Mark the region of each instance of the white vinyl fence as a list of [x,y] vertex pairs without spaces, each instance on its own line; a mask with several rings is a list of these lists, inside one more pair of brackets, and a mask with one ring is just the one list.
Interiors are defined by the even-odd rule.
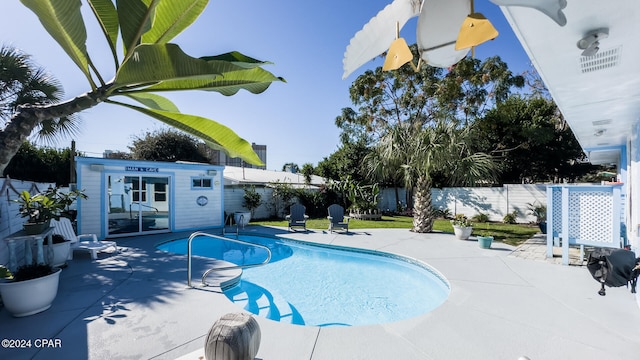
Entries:
[[[454,188],[432,189],[433,208],[442,210],[447,209],[452,216],[456,214],[463,214],[469,217],[482,213],[487,215],[491,221],[501,221],[506,214],[517,212],[517,223],[527,223],[535,221],[535,217],[529,215],[528,204],[546,204],[546,185],[542,184],[535,185],[525,184],[512,184],[501,187]],[[377,207],[381,210],[396,210],[396,201],[400,202],[403,208],[407,208],[406,190],[401,188],[397,189],[398,200],[396,197],[396,188],[386,188],[381,190]],[[244,191],[241,187],[226,187],[225,192],[224,212],[231,213],[238,211],[248,211],[242,206]],[[262,195],[262,204],[255,211],[254,218],[265,218],[274,214],[275,209],[271,199],[273,189],[266,187],[256,187],[256,191]],[[279,215],[282,216],[284,209],[280,204],[277,209]]]
[[[244,192],[243,187],[227,186],[224,192],[224,209],[225,213],[229,214],[240,211],[248,211],[248,209],[243,206],[244,198],[243,200]],[[257,219],[270,217],[274,212],[274,208],[271,200],[273,192],[272,188],[258,186],[254,187],[257,193],[261,195],[261,203],[259,207],[254,210],[253,218]]]
[[[528,223],[536,220],[534,216],[529,215],[528,204],[546,204],[546,184],[510,184],[498,187],[454,188],[432,189],[432,202],[434,209],[443,210],[447,209],[452,216],[456,214],[465,214],[468,218],[481,213],[487,215],[490,221],[501,221],[506,214],[517,212],[517,223]],[[384,210],[389,209],[394,210],[396,201],[395,191],[392,187],[382,190],[378,208]],[[399,201],[406,207],[406,193],[404,189],[399,189]]]

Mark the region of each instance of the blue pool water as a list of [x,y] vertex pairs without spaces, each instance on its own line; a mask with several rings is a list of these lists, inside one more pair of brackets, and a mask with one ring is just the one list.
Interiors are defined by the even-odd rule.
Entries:
[[[320,246],[279,238],[240,235],[240,240],[265,245],[272,251],[272,260],[268,265],[244,270],[239,284],[225,291],[225,295],[231,300],[251,312],[273,320],[302,325],[327,326],[347,326],[385,323],[413,317],[429,312],[443,303],[449,295],[450,289],[448,282],[436,271],[425,264],[390,254],[345,248]],[[267,256],[264,249],[198,236],[192,243],[192,254],[220,259],[239,264],[250,264],[262,262]],[[158,245],[159,249],[175,253],[186,254],[186,238]]]

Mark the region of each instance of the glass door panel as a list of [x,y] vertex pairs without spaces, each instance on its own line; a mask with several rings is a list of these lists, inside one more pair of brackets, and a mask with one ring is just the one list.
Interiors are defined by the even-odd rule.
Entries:
[[142,206],[142,217],[143,221],[142,226],[143,227],[142,231],[165,230],[169,229],[169,193],[168,195],[169,187],[168,177],[142,177],[143,184],[145,184],[147,197]]
[[169,229],[169,198],[169,177],[163,177],[127,176],[126,175],[107,175],[108,217],[108,235],[127,234],[160,231],[165,231]]

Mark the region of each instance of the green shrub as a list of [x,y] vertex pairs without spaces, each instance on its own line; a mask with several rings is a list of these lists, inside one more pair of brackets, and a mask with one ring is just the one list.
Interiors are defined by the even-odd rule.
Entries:
[[535,202],[537,203],[530,203],[526,204],[528,205],[529,214],[535,216],[536,218],[536,223],[538,224],[542,222],[546,221],[547,209],[546,205],[542,204]]
[[463,214],[456,214],[453,220],[451,220],[451,224],[455,226],[464,227],[471,227],[472,223],[468,221],[467,217]]
[[256,190],[254,184],[249,187],[244,187],[243,206],[248,209],[251,213],[252,217],[254,217],[254,213],[256,208],[260,206],[261,202],[261,195]]
[[449,219],[452,217],[451,214],[450,210],[447,208],[443,208],[445,209],[434,209],[434,217],[436,218]]
[[506,214],[503,218],[503,223],[508,224],[515,224],[517,219],[517,211],[514,210],[512,213]]
[[478,213],[472,217],[472,220],[475,222],[481,223],[485,223],[489,221],[489,219],[488,215],[482,213]]

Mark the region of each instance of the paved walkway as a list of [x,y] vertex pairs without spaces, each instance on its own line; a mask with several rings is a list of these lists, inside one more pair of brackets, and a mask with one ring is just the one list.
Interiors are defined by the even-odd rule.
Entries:
[[[452,291],[444,304],[431,312],[407,320],[367,326],[324,327],[289,325],[257,317],[262,336],[257,360],[407,359],[434,360],[462,359],[479,360],[515,360],[525,355],[533,360],[600,360],[604,359],[637,360],[640,353],[640,340],[637,335],[640,322],[640,312],[634,295],[625,287],[608,289],[605,298],[597,294],[599,287],[584,267],[559,265],[521,258],[512,246],[496,243],[489,249],[480,249],[476,241],[462,241],[443,233],[418,234],[402,229],[360,230],[346,234],[317,231],[290,233],[286,229],[250,226],[245,231],[270,234],[319,243],[362,248],[405,255],[430,264],[448,278]],[[117,240],[123,251],[119,254],[101,254],[97,262],[79,253],[62,272],[59,293],[50,310],[24,318],[12,318],[5,309],[0,309],[0,338],[21,340],[58,339],[59,347],[0,348],[0,359],[198,359],[202,356],[205,337],[213,323],[226,313],[243,311],[214,288],[186,288],[186,256],[160,252],[154,247],[159,241],[185,237],[189,234],[164,234]],[[213,262],[197,257],[194,262],[194,282]]]
[[[562,265],[562,251],[561,247],[553,247],[553,258],[547,258],[546,235],[540,234],[536,234],[535,236],[516,248],[509,256],[538,261],[542,261]],[[580,259],[580,251],[578,247],[571,246],[569,250],[569,265],[576,266],[581,266],[586,265],[586,259],[587,255],[585,253],[585,259]]]

